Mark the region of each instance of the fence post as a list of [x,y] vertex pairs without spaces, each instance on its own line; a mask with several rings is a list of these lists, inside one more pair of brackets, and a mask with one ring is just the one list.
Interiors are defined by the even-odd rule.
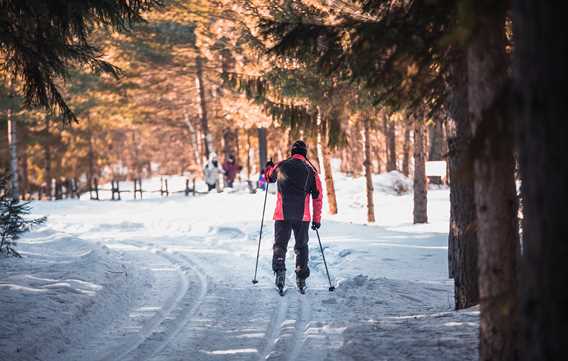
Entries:
[[98,179],[96,178],[94,179],[95,187],[95,192],[96,198],[94,199],[99,200],[100,200],[99,195],[98,183]]
[[196,183],[195,176],[192,180],[192,194],[195,198],[196,194]]
[[56,200],[60,200],[63,199],[62,188],[63,187],[62,183],[60,179],[56,179],[55,184],[55,198]]
[[185,194],[186,198],[188,196],[190,191],[189,186],[189,179],[186,179],[185,184]]
[[[118,200],[120,201],[121,199],[120,191],[119,186],[119,180],[113,180],[112,179],[111,184],[112,200]],[[117,195],[116,199],[115,198],[115,192]]]
[[[136,193],[138,192],[140,196],[140,199],[143,199],[142,190],[142,185],[141,178],[137,178],[139,179],[134,179],[134,199],[136,199]],[[138,182],[138,186],[137,188],[137,184]]]
[[168,198],[169,194],[168,185],[168,181],[169,180],[165,179],[165,187],[166,195]]
[[73,197],[78,199],[80,198],[79,193],[79,182],[77,178],[75,176],[72,180],[73,184],[72,193],[73,191]]

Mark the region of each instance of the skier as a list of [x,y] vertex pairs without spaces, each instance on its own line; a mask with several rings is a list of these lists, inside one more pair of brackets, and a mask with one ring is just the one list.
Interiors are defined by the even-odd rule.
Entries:
[[204,167],[204,173],[205,181],[208,187],[208,191],[216,189],[220,174],[223,174],[223,170],[219,166],[217,156],[215,152],[210,152],[209,159],[207,163]]
[[[273,257],[272,266],[276,276],[275,284],[282,294],[284,288],[286,271],[285,262],[287,247],[292,231],[294,231],[296,260],[296,281],[300,292],[304,293],[305,281],[310,275],[308,264],[308,233],[310,220],[312,220],[312,229],[317,230],[321,225],[322,197],[321,182],[316,169],[307,159],[307,146],[301,139],[292,144],[290,158],[275,164],[271,161],[267,162],[265,174],[269,183],[277,182],[278,191],[277,198],[277,203],[274,215],[275,225],[275,238],[273,248]],[[311,194],[313,205],[313,220],[310,215],[309,198]]]
[[264,168],[262,169],[261,169],[257,183],[257,188],[259,188],[265,190],[266,179],[265,178],[265,168]]
[[242,168],[236,162],[234,154],[230,154],[227,158],[223,164],[223,170],[225,173],[226,186],[232,188],[233,186],[234,181],[238,173]]

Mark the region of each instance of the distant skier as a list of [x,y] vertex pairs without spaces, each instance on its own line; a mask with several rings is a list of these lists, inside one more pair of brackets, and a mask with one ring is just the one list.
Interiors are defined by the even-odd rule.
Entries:
[[234,154],[230,154],[224,162],[223,165],[223,170],[225,173],[226,186],[232,188],[233,188],[233,184],[236,177],[236,176],[242,168],[236,162]]
[[265,168],[261,169],[257,183],[258,187],[256,187],[265,190],[266,179],[265,176]]
[[210,152],[209,159],[207,163],[204,167],[204,172],[205,182],[208,187],[208,191],[210,191],[217,188],[217,185],[219,180],[219,176],[225,172],[219,167],[217,156],[215,152]]
[[[303,294],[305,287],[305,281],[310,275],[308,264],[308,233],[310,220],[312,220],[312,229],[319,229],[321,225],[322,195],[321,182],[316,169],[307,159],[307,146],[302,140],[298,140],[291,146],[291,157],[275,164],[270,160],[266,165],[266,178],[269,183],[277,182],[278,190],[276,209],[274,214],[275,226],[275,239],[273,247],[273,259],[272,266],[276,276],[275,283],[281,293],[284,287],[286,270],[285,261],[288,243],[293,230],[295,240],[296,266],[295,270],[297,285]],[[313,220],[310,215],[309,197],[312,196],[313,208]]]

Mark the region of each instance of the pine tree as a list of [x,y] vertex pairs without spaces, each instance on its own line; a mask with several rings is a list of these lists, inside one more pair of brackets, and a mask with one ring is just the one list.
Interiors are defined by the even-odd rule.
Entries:
[[67,77],[71,67],[87,66],[96,72],[109,73],[116,76],[120,73],[117,68],[102,59],[99,49],[91,44],[89,37],[95,29],[104,26],[118,30],[127,29],[134,23],[142,20],[141,13],[159,4],[158,0],[105,1],[73,2],[63,2],[56,0],[9,0],[0,2],[0,55],[7,71],[13,78],[22,80],[23,84],[21,92],[25,97],[28,105],[38,105],[58,111],[66,121],[77,119],[64,99],[57,84],[57,79]]
[[16,241],[22,234],[29,230],[31,226],[41,224],[47,221],[45,217],[33,219],[26,217],[31,213],[31,208],[28,202],[22,202],[17,199],[8,196],[7,187],[8,182],[6,178],[0,178],[0,256],[9,256],[22,257],[16,250]]

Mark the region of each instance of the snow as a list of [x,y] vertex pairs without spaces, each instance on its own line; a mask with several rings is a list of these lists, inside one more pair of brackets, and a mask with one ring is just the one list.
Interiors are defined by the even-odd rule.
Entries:
[[[299,295],[294,286],[292,244],[288,253],[287,293],[281,298],[274,289],[271,267],[272,214],[277,197],[269,193],[261,246],[257,286],[252,286],[264,192],[249,194],[244,184],[228,192],[185,197],[181,192],[165,198],[153,193],[141,200],[130,200],[133,194],[124,194],[121,202],[78,200],[33,203],[34,215],[48,215],[48,223],[21,238],[18,248],[24,259],[1,258],[0,266],[0,360],[210,360],[477,360],[478,310],[474,309],[453,312],[453,284],[447,277],[447,237],[449,210],[448,189],[431,190],[428,195],[429,224],[412,225],[412,183],[397,171],[373,176],[377,223],[366,224],[365,178],[354,179],[334,172],[340,214],[331,216],[325,213],[320,233],[328,265],[336,291],[331,294],[315,232],[310,232],[310,266],[312,270],[306,295]],[[170,191],[185,188],[184,177],[169,177]],[[143,181],[143,188],[159,189],[160,178]]]

